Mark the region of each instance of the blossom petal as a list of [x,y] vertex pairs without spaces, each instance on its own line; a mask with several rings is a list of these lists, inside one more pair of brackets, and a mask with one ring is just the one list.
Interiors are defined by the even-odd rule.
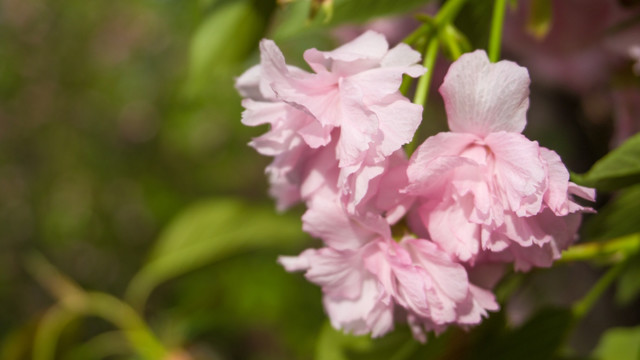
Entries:
[[495,131],[521,132],[526,124],[526,113],[529,103],[529,85],[530,81],[527,69],[509,61],[501,61],[494,64],[490,63],[485,52],[480,49],[472,53],[464,54],[455,62],[451,66],[440,89],[445,105],[450,129],[455,132],[464,132],[484,136]]
[[527,216],[536,214],[540,211],[547,183],[546,165],[541,158],[539,145],[520,134],[504,132],[490,133],[485,139],[487,145],[495,157],[494,175],[509,208],[520,216]]
[[460,157],[459,154],[477,139],[474,135],[470,134],[443,132],[429,138],[416,149],[415,153],[411,157],[407,171],[410,185],[407,187],[407,191],[413,194],[426,194],[437,190],[439,186],[448,180],[444,175],[447,171],[466,164],[473,165],[473,161]]

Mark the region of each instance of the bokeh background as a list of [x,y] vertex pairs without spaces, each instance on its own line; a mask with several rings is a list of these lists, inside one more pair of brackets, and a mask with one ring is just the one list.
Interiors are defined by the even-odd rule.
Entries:
[[[321,291],[299,275],[287,273],[276,264],[276,257],[319,245],[300,230],[301,207],[278,216],[268,195],[264,168],[270,162],[245,144],[266,129],[241,126],[241,101],[233,86],[234,78],[258,61],[257,42],[265,36],[276,40],[290,64],[304,66],[301,53],[308,48],[330,49],[370,27],[385,32],[396,43],[419,24],[411,15],[437,11],[438,1],[335,1],[333,16],[328,22],[321,8],[310,18],[323,1],[210,0],[0,0],[0,359],[30,359],[42,319],[59,300],[55,293],[56,273],[47,263],[83,289],[111,294],[132,304],[175,359],[340,359],[333,352],[345,345],[351,357],[372,358],[370,347],[376,347],[379,358],[392,358],[385,349],[408,348],[406,358],[459,358],[437,340],[424,347],[413,343],[403,327],[380,343],[344,338],[328,329],[321,303]],[[583,1],[554,1],[547,17],[531,21],[531,2],[520,2],[506,19],[503,55],[528,67],[532,77],[532,94],[527,135],[559,153],[572,171],[584,173],[594,162],[639,129],[640,87],[628,49],[640,40],[638,6],[619,1]],[[577,263],[515,276],[505,311],[496,317],[514,326],[524,323],[536,310],[548,305],[567,306],[584,295],[604,271],[598,266]],[[49,340],[57,344],[55,359],[138,359],[123,335],[102,318],[77,316]],[[588,359],[604,331],[613,326],[639,325],[638,299],[633,294],[620,301],[612,288],[570,336],[568,356]],[[486,47],[493,1],[480,0],[465,8],[455,22],[476,48]],[[437,88],[450,61],[443,55],[437,66],[420,138],[447,128]],[[611,237],[612,224],[587,219],[585,238]],[[614,229],[615,237],[638,231],[637,225]],[[448,337],[469,348],[462,331],[456,330]],[[601,209],[617,195],[601,194],[597,206]]]

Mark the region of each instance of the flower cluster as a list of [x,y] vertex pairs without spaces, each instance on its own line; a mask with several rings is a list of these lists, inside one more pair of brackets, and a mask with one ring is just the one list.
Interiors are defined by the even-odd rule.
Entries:
[[408,160],[401,146],[410,142],[422,118],[422,107],[411,103],[398,91],[404,75],[419,77],[427,70],[418,64],[421,55],[403,43],[390,49],[384,36],[371,31],[330,52],[309,49],[303,54],[313,73],[287,65],[278,47],[270,40],[260,42],[261,62],[237,79],[237,88],[244,97],[243,123],[250,126],[269,124],[271,130],[249,143],[260,153],[274,158],[266,170],[279,210],[301,201],[308,207],[302,218],[304,231],[322,240],[325,247],[307,250],[296,257],[282,257],[278,260],[289,271],[304,271],[308,280],[322,287],[324,306],[334,327],[356,334],[383,335],[392,329],[396,318],[406,319],[416,338],[424,342],[427,331],[441,332],[452,323],[465,327],[479,323],[486,314],[499,308],[487,284],[485,265],[511,263],[523,271],[535,266],[549,266],[575,238],[581,212],[590,210],[573,201],[575,196],[593,200],[595,191],[569,183],[569,174],[558,155],[523,136],[528,105],[529,76],[526,69],[506,60],[492,65],[482,50],[464,55],[452,65],[441,88],[451,131],[428,138]]

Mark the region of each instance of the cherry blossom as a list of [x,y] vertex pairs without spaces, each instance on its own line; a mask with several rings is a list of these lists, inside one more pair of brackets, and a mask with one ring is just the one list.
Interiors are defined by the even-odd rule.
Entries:
[[508,61],[491,64],[483,50],[461,56],[451,67],[440,89],[445,105],[451,132],[441,133],[426,140],[411,158],[408,170],[409,183],[407,192],[421,197],[410,217],[415,231],[420,235],[428,237],[461,261],[473,263],[481,252],[508,253],[520,269],[528,269],[531,265],[548,266],[575,238],[579,218],[574,213],[590,210],[575,202],[575,196],[593,200],[595,191],[569,183],[569,173],[557,154],[520,134],[526,124],[529,77],[526,69]]
[[340,174],[340,189],[353,212],[365,192],[369,182],[381,175],[387,158],[411,140],[422,118],[422,107],[407,100],[398,90],[404,74],[416,77],[424,73],[425,69],[417,63],[421,56],[404,43],[390,49],[386,40],[381,34],[369,31],[352,41],[332,51],[322,52],[315,49],[306,50],[304,57],[315,73],[309,73],[298,68],[286,65],[284,57],[273,41],[263,40],[260,45],[261,64],[250,69],[237,79],[236,87],[244,98],[243,123],[250,126],[269,124],[271,130],[249,143],[260,153],[275,158],[267,170],[272,185],[271,192],[278,202],[278,208],[283,209],[305,198],[299,193],[304,173],[314,172],[308,165],[309,160],[325,147],[335,146],[335,158]]

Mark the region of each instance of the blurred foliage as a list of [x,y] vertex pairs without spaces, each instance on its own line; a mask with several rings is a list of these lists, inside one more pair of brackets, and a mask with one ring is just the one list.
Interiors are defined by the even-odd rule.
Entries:
[[[38,340],[50,344],[59,359],[134,359],[157,356],[132,352],[130,344],[141,339],[127,327],[132,323],[148,332],[146,340],[160,342],[171,359],[416,359],[543,358],[561,356],[568,332],[576,326],[567,309],[539,311],[515,325],[504,310],[469,332],[453,328],[422,345],[414,341],[405,326],[383,338],[353,337],[333,330],[323,314],[320,290],[300,276],[286,273],[275,261],[279,254],[291,255],[317,244],[301,232],[299,207],[279,216],[267,194],[264,168],[269,161],[245,145],[249,139],[265,130],[240,125],[241,101],[233,87],[234,78],[258,61],[257,42],[265,36],[275,39],[290,63],[304,67],[301,52],[310,47],[328,49],[337,45],[332,28],[344,23],[363,23],[376,17],[411,12],[429,0],[328,0],[311,19],[312,0],[298,0],[284,6],[273,0],[0,0],[0,265],[0,359],[13,360],[29,359]],[[637,232],[637,210],[638,185],[615,194],[598,216],[590,219],[584,233],[589,239],[604,240]],[[610,190],[638,183],[638,135],[577,179]],[[468,2],[449,31],[446,43],[477,47],[487,46],[492,0]],[[616,351],[637,345],[637,328],[607,330],[594,354],[605,359],[624,359]],[[562,124],[552,123],[529,129],[556,150],[587,142],[580,133],[569,135]],[[637,254],[629,259],[618,281],[618,301],[632,309],[639,290]],[[536,310],[560,291],[554,284],[540,288],[526,301]],[[517,283],[516,296],[536,284],[536,276],[562,278],[572,269],[559,266],[552,275],[534,274]],[[444,122],[442,107],[429,106],[425,115],[433,119],[425,128],[441,129]],[[35,266],[35,277],[26,273],[34,252],[43,253],[53,267]],[[567,163],[586,161],[582,153],[566,155],[559,151]],[[122,312],[113,316],[100,307],[105,302]],[[62,278],[76,298],[55,287]],[[549,18],[545,11],[536,22],[542,27]],[[636,326],[635,313],[626,320]],[[580,350],[584,356],[596,343]],[[83,307],[71,301],[81,298]]]

